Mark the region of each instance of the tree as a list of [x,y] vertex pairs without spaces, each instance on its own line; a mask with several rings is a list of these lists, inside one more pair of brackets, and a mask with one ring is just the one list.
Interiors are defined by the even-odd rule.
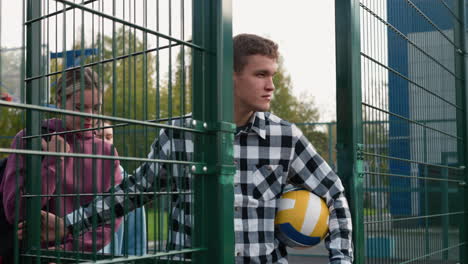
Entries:
[[[290,76],[287,74],[283,64],[283,59],[281,56],[278,61],[278,69],[273,79],[275,90],[273,95],[273,99],[271,103],[271,112],[292,123],[310,123],[317,122],[319,118],[319,114],[318,110],[314,105],[312,98],[303,98],[299,99],[292,94],[293,85],[292,85]],[[309,125],[306,127],[302,126],[301,129],[305,135],[314,146],[322,157],[328,160],[328,135],[314,127],[316,126]]]
[[[125,56],[135,53],[139,55],[133,55],[107,63],[98,65],[94,70],[101,75],[104,88],[103,99],[103,114],[112,116],[144,121],[153,120],[159,117],[167,115],[163,100],[159,100],[159,105],[157,105],[157,93],[154,75],[155,73],[156,56],[152,53],[146,52],[147,48],[144,42],[137,37],[135,33],[122,27],[117,30],[114,41],[112,36],[98,36],[97,40],[97,44],[104,59],[110,59],[121,56]],[[149,151],[150,145],[158,133],[157,129],[144,126],[129,124],[131,125],[120,126],[114,127],[114,144],[118,150],[120,155],[136,157],[144,157]],[[126,170],[131,171],[140,164],[125,162],[124,166]],[[159,115],[156,113],[158,108],[160,109]]]
[[187,52],[183,47],[178,54],[176,60],[175,79],[171,87],[166,87],[172,90],[172,101],[172,115],[175,116],[185,115],[186,114],[192,112],[192,54],[189,49]]
[[[21,78],[20,74],[22,65],[21,60],[21,49],[17,49],[6,52],[2,51],[1,55],[2,57],[1,61],[2,65],[0,65],[1,69],[0,78],[0,93],[7,93],[12,96],[15,100],[19,100],[21,96]],[[0,148],[9,148],[13,138],[24,126],[23,110],[16,108],[11,108],[3,106],[0,106]],[[9,155],[0,153],[0,154],[0,159]]]

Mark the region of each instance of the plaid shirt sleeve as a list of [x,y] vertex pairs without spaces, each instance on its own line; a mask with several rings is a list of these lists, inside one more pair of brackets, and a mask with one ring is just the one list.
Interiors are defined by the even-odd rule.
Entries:
[[[153,199],[155,189],[158,185],[162,186],[165,178],[166,172],[162,164],[154,162],[146,162],[136,169],[135,174],[130,176],[122,181],[119,185],[115,187],[112,196],[112,191],[109,191],[109,195],[105,196],[98,196],[90,203],[81,207],[65,216],[65,226],[73,232],[80,233],[84,231],[88,231],[92,229],[93,212],[95,213],[98,225],[109,222],[113,217],[120,217],[133,210],[140,207]],[[149,159],[167,159],[170,148],[170,140],[164,130],[161,130],[160,136],[154,141],[151,147],[151,151],[148,156]],[[135,195],[128,195],[128,193],[138,193]]]
[[329,223],[329,236],[326,237],[325,244],[330,253],[330,263],[339,264],[352,263],[353,256],[352,241],[352,225],[351,216],[348,204],[344,194],[344,188],[339,178],[321,156],[319,155],[311,144],[297,127],[293,126],[293,135],[298,138],[295,144],[293,156],[288,174],[288,179],[291,184],[308,189],[326,200],[330,212]]

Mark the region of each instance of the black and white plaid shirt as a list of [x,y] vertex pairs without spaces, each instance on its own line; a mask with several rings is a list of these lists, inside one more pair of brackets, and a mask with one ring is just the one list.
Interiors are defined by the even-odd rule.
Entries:
[[[287,263],[287,252],[285,246],[275,238],[274,221],[278,199],[287,185],[291,185],[305,188],[324,198],[330,210],[329,225],[330,233],[325,242],[330,254],[330,264],[350,264],[353,258],[352,243],[352,228],[351,217],[343,186],[339,178],[317,152],[297,127],[270,113],[257,111],[252,117],[248,125],[236,134],[234,146],[234,157],[237,168],[234,178],[234,201],[235,257],[236,263]],[[136,173],[116,188],[115,194],[151,192],[169,186],[172,190],[190,189],[190,175],[186,166],[172,165],[171,170],[154,164],[146,163],[137,169]],[[152,159],[176,159],[192,160],[193,142],[190,135],[182,136],[174,131],[170,137],[163,129],[158,139],[152,144],[152,150],[148,157]],[[191,196],[181,195],[174,200],[172,216],[172,233],[168,241],[174,248],[190,247],[191,203]],[[98,198],[94,204],[100,223],[111,219],[111,204],[114,204],[115,216],[122,216],[125,211],[138,207],[152,199],[152,195],[143,195],[129,196],[116,195]],[[93,204],[66,215],[66,225],[75,229],[86,230],[91,228]],[[184,180],[173,181],[169,183],[165,179],[182,177]]]

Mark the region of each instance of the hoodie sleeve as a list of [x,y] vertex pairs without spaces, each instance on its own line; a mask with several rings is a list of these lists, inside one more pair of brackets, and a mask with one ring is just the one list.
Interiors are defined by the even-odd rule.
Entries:
[[[64,220],[67,227],[70,231],[79,233],[82,232],[92,230],[92,222],[93,214],[97,216],[98,223],[105,223],[110,220],[112,216],[123,216],[128,212],[140,207],[151,201],[154,196],[153,192],[157,186],[163,186],[162,182],[167,178],[167,173],[165,168],[158,162],[146,162],[136,169],[134,175],[131,175],[114,189],[114,195],[98,196],[90,203],[81,207],[65,216]],[[148,155],[149,159],[167,160],[170,155],[171,141],[165,130],[161,130],[159,138],[156,138],[151,147],[151,151]],[[141,195],[125,195],[128,193],[142,193]],[[148,194],[142,194],[147,192]]]
[[[13,154],[15,153],[9,155],[4,173],[2,184],[1,186],[3,198],[3,205],[7,221],[12,224],[14,222],[15,208],[15,199],[17,199],[16,191],[18,190],[18,194],[22,195],[24,191],[24,178],[26,174],[25,165],[25,156],[21,154]],[[58,177],[62,177],[63,173],[62,159],[51,156],[45,156],[42,160],[42,166],[41,170],[42,180],[42,194],[50,195],[54,193]],[[11,145],[11,149],[23,149],[25,142],[21,139],[24,134],[24,130],[21,130],[15,137]],[[19,210],[19,220],[23,219],[23,215],[24,199],[20,199]],[[41,207],[43,207],[49,198],[45,195],[41,200]],[[58,170],[61,173],[57,174]]]
[[[92,230],[85,232],[74,238],[71,233],[67,234],[64,241],[64,246],[65,250],[81,250],[91,252],[102,249],[105,246],[111,243],[114,233],[118,231],[123,217],[119,217],[111,221],[99,226]],[[109,175],[109,179],[106,179],[109,184],[105,185],[101,191],[106,191],[112,187],[111,185],[119,185],[122,181],[122,175],[119,160],[103,160],[105,169],[104,175]],[[104,155],[112,155],[110,150]],[[118,156],[116,149],[115,151],[115,156]],[[110,177],[114,177],[114,181],[111,180]],[[114,162],[113,166],[111,166],[111,162]],[[114,241],[114,243],[119,243],[119,241]]]

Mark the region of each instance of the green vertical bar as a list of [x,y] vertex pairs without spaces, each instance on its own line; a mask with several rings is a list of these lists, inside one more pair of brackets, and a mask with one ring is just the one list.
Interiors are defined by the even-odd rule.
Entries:
[[[424,220],[425,226],[425,249],[423,253],[425,254],[429,254],[430,250],[430,229],[429,218],[425,218]],[[427,187],[428,185],[428,179],[424,179],[424,187],[422,188],[422,192],[424,192],[424,210],[423,215],[429,215],[429,191]],[[423,128],[423,162],[428,163],[427,152],[428,154],[427,141],[427,128]],[[424,176],[425,178],[429,176],[428,173],[428,166],[424,164]],[[423,124],[425,125],[428,123],[424,122]]]
[[[440,186],[441,190],[442,197],[441,201],[442,227],[442,245],[443,249],[446,249],[449,247],[449,215],[448,217],[449,209],[449,185],[448,187],[449,172],[448,168],[441,168],[441,179],[443,179]],[[448,157],[447,153],[442,153],[441,161],[443,165],[448,166]],[[448,251],[446,250],[442,254],[442,259],[447,262],[448,259]]]
[[348,199],[350,203],[353,225],[353,237],[355,261],[356,264],[364,263],[364,249],[365,245],[364,240],[363,207],[363,174],[362,139],[361,81],[360,40],[360,19],[359,14],[360,8],[358,0],[335,0],[336,53],[337,123],[338,174],[342,179],[347,191]]
[[[457,122],[457,135],[464,140],[461,142],[457,142],[458,161],[461,168],[466,168],[466,159],[468,152],[468,147],[466,143],[468,138],[466,126],[468,125],[466,110],[467,101],[466,84],[466,46],[466,26],[465,22],[466,10],[466,1],[462,0],[455,1],[455,13],[458,17],[459,21],[455,20],[454,36],[456,45],[461,49],[454,51],[455,55],[455,73],[458,78],[456,80],[456,105],[462,108],[462,111],[458,110],[456,114]],[[460,243],[466,243],[459,249],[460,255],[460,263],[468,263],[468,248],[466,244],[468,241],[468,229],[465,223],[468,223],[468,192],[466,192],[466,184],[467,180],[466,169],[462,171],[463,178],[462,180],[464,184],[460,184],[458,190],[461,194],[464,213],[459,222],[460,230]]]
[[[39,76],[41,72],[41,20],[27,25],[26,55],[26,77],[29,78],[35,76]],[[41,201],[39,196],[26,199],[26,218],[28,237],[27,235],[26,250],[40,247],[40,215]],[[41,195],[41,157],[36,155],[26,155],[26,169],[25,181],[26,193],[34,195]],[[33,105],[40,105],[40,86],[41,78],[26,82],[26,103]],[[26,110],[26,136],[40,135],[40,113],[36,111]],[[27,21],[32,20],[41,16],[41,1],[33,0],[27,0]],[[41,137],[27,138],[26,147],[29,150],[41,150]],[[33,257],[24,260],[24,263],[33,263]],[[36,259],[37,263],[40,260]]]
[[[232,27],[231,0],[212,1],[208,0],[198,1],[193,8],[193,42],[197,45],[204,47],[206,51],[193,50],[193,119],[202,120],[210,124],[218,124],[215,132],[198,138],[195,142],[195,161],[202,160],[206,162],[208,167],[207,174],[195,176],[194,181],[195,200],[194,231],[193,243],[194,247],[202,247],[208,250],[194,254],[194,263],[217,263],[230,264],[234,263],[233,188],[233,177],[235,170],[229,169],[233,167],[233,145],[234,133],[220,131],[222,122],[232,123],[233,118],[232,85],[233,64],[232,53]],[[229,128],[233,128],[233,124],[225,124]],[[216,210],[207,210],[210,208],[216,208]]]

